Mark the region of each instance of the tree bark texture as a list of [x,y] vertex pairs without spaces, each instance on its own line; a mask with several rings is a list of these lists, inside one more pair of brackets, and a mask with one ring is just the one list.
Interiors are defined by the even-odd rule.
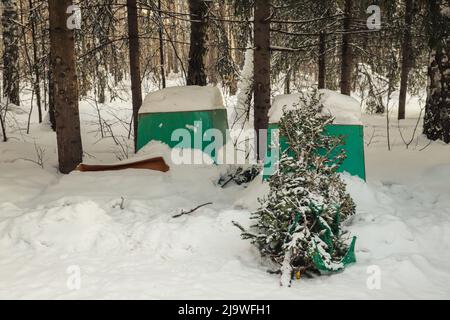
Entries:
[[76,69],[75,47],[74,30],[69,29],[67,25],[67,8],[72,4],[72,0],[49,0],[50,41],[51,59],[50,63],[53,81],[53,99],[55,110],[57,143],[58,151],[59,168],[61,172],[67,174],[77,167],[82,160],[82,144],[80,130],[80,124],[78,104],[78,87]]

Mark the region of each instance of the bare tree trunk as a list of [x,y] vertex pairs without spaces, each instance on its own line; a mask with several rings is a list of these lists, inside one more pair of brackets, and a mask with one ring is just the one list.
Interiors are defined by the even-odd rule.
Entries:
[[106,97],[107,77],[107,72],[104,67],[102,63],[98,63],[97,65],[96,63],[96,84],[94,84],[95,90],[97,91],[97,95],[98,103],[103,104],[106,102]]
[[[44,110],[47,111],[48,109],[48,77],[49,59],[49,55],[47,54],[48,50],[47,34],[48,28],[48,20],[40,24],[39,33],[41,38],[42,38],[41,42],[42,66],[42,73],[41,77],[43,81],[42,86],[43,84],[43,100]],[[38,15],[37,20],[41,20],[43,12],[38,11]]]
[[4,95],[12,104],[20,105],[19,88],[19,83],[20,79],[19,72],[19,48],[18,44],[19,40],[18,9],[16,0],[2,0],[3,10],[2,20],[3,36],[3,43],[4,47],[3,54],[3,81]]
[[37,105],[38,111],[38,117],[39,123],[42,123],[42,107],[41,90],[40,81],[41,83],[40,73],[38,53],[38,40],[36,34],[37,19],[36,14],[37,14],[36,10],[31,10],[34,8],[32,0],[29,0],[30,13],[29,17],[31,28],[32,41],[33,51],[33,60],[34,82],[34,89],[36,96]]
[[[52,58],[52,54],[51,50],[49,46],[47,48],[44,44],[41,52],[47,53],[47,57],[46,62],[48,70],[47,71],[47,84],[46,88],[48,96],[48,109],[49,119],[52,130],[56,132],[56,120],[55,116],[54,93],[54,87],[53,83],[54,83],[51,64]],[[49,21],[43,25],[42,35],[44,33],[43,29],[49,29]]]
[[408,76],[411,68],[412,56],[412,50],[413,52],[412,43],[412,25],[414,4],[414,0],[406,0],[405,17],[405,22],[402,45],[402,56],[401,75],[401,79],[399,99],[398,119],[400,120],[405,119],[406,100],[408,84]]
[[2,131],[3,141],[3,142],[7,142],[8,138],[7,137],[5,123],[3,117],[3,113],[2,115],[3,111],[1,107],[0,109],[0,126]]
[[285,77],[284,86],[284,93],[287,94],[291,94],[291,79],[292,69],[291,71],[290,66],[288,66]]
[[51,66],[52,56],[51,50],[50,51],[49,56],[49,60],[48,81],[48,93],[49,101],[48,99],[49,109],[49,118],[52,130],[56,132],[56,120],[55,111],[54,90],[54,86],[53,71]]
[[345,9],[344,7],[345,16],[343,24],[343,29],[344,33],[342,38],[341,65],[341,84],[340,82],[341,89],[341,93],[347,95],[351,95],[351,90],[352,82],[351,84],[352,77],[353,57],[353,53],[351,41],[351,35],[350,35],[352,15],[353,0],[345,0]]
[[450,63],[449,59],[450,55],[450,16],[448,13],[450,4],[450,0],[437,0],[427,2],[429,14],[429,26],[430,48],[431,52],[430,57],[430,64],[428,72],[429,82],[428,95],[426,105],[424,123],[424,134],[431,140],[440,140],[450,144]]
[[208,53],[206,59],[208,67],[207,68],[207,76],[208,82],[214,85],[217,85],[218,81],[217,70],[217,59],[218,55],[217,52],[217,48],[212,41],[210,43],[209,41],[209,46]]
[[164,27],[161,10],[161,0],[158,0],[158,6],[159,14],[158,12],[160,26],[159,27],[159,38],[160,68],[161,78],[162,84],[162,88],[166,88],[166,80],[165,67],[164,50],[164,46],[163,35]]
[[127,0],[128,25],[129,45],[130,72],[131,80],[133,115],[133,120],[135,151],[137,151],[138,125],[138,113],[142,103],[142,90],[141,85],[140,62],[140,47],[138,35],[137,5],[135,0]]
[[[80,72],[78,82],[79,80],[79,91],[80,97],[86,97],[88,94],[89,90],[88,75],[87,76],[88,71],[87,68],[80,68]],[[87,43],[87,41],[86,37],[81,37],[80,42],[81,52],[86,52],[88,51],[86,41]]]
[[191,23],[190,38],[189,63],[187,81],[187,85],[194,85],[207,86],[207,77],[205,67],[205,58],[208,52],[206,45],[208,37],[207,35],[208,27],[208,14],[211,3],[206,0],[189,0],[189,7]]
[[[220,23],[211,23],[208,27],[208,34],[213,34],[217,28],[217,36],[208,37],[207,42],[208,51],[206,57],[206,66],[207,79],[208,83],[215,85],[219,82],[218,78],[219,74],[219,66],[218,61],[219,57],[226,60],[228,41],[221,49],[221,55],[218,54],[218,48],[221,44],[221,35],[222,35]],[[216,11],[217,9],[215,3],[212,3],[210,9]],[[222,84],[224,88],[226,87],[225,80]],[[218,16],[220,17],[220,12]]]
[[[171,61],[172,66],[171,71],[176,74],[178,74],[180,70],[178,58],[179,56],[177,51],[179,46],[178,42],[178,38],[177,23],[176,19],[171,19],[170,26],[170,30],[172,45],[172,63]],[[176,0],[171,0],[169,4],[170,11],[177,12],[177,7],[175,1]]]
[[72,4],[72,0],[49,0],[50,41],[51,59],[50,65],[52,70],[54,85],[53,95],[55,110],[59,168],[61,172],[66,174],[75,169],[78,164],[82,162],[82,144],[80,130],[80,124],[78,104],[78,89],[76,69],[75,44],[74,31],[67,28],[67,8]]
[[257,134],[256,142],[258,159],[262,159],[265,157],[266,147],[264,142],[267,138],[264,129],[268,129],[268,114],[271,104],[271,82],[270,78],[271,72],[270,61],[271,57],[270,50],[270,20],[270,0],[259,0],[255,2],[254,18],[255,22],[254,29],[254,43],[255,48],[254,55],[254,79],[255,83],[254,98],[254,128]]
[[319,51],[318,64],[319,68],[318,77],[318,88],[321,89],[325,89],[326,87],[326,34],[322,32],[319,37]]
[[[230,47],[231,42],[229,36],[228,28],[227,24],[223,21],[219,21],[217,25],[219,30],[219,37],[218,42],[214,48],[215,53],[215,57],[219,57],[221,59],[221,63],[215,62],[216,69],[215,67],[216,74],[219,70],[219,74],[222,73],[222,79],[223,83],[229,90],[229,94],[234,96],[237,92],[237,76],[235,70],[235,62],[233,59],[232,51]],[[218,8],[221,19],[226,20],[227,18],[227,6],[225,2],[220,2]],[[218,51],[222,52],[219,56]]]

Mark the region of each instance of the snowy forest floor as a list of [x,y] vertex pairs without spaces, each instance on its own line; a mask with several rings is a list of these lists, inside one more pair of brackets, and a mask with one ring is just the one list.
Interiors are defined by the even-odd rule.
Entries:
[[[258,253],[248,241],[241,240],[239,230],[230,223],[235,220],[246,226],[250,225],[249,214],[256,206],[256,199],[266,188],[258,179],[246,188],[234,185],[221,189],[216,183],[223,168],[210,166],[179,166],[166,173],[137,170],[95,173],[74,173],[65,176],[57,173],[56,139],[47,124],[32,123],[29,136],[24,132],[28,115],[19,108],[10,113],[8,133],[10,140],[0,144],[0,298],[43,299],[201,299],[313,299],[450,298],[450,146],[437,142],[430,144],[420,133],[420,123],[417,137],[407,149],[399,134],[401,129],[405,137],[412,136],[417,120],[417,114],[411,115],[398,126],[396,119],[391,122],[391,152],[387,147],[385,116],[364,115],[368,183],[345,175],[349,191],[357,203],[357,215],[348,223],[347,230],[358,237],[356,250],[357,262],[340,274],[296,281],[291,288],[280,288],[278,275],[269,274]],[[81,105],[82,132],[86,158],[110,163],[132,151],[121,120],[131,115],[126,101],[100,105],[102,116],[112,128],[119,145],[111,138],[101,139],[95,105],[85,100]],[[367,285],[372,265],[381,271],[381,288],[371,290]],[[206,202],[214,202],[190,214],[174,219],[173,215]],[[69,285],[75,270],[80,271],[80,288],[76,291]],[[38,154],[43,154],[44,162],[43,169],[35,163]]]

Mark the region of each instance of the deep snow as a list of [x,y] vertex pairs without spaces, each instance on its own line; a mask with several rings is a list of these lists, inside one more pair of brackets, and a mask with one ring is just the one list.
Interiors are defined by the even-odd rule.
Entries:
[[221,91],[216,87],[210,86],[206,87],[196,86],[177,86],[173,87],[169,87],[149,93],[145,98],[143,103],[139,111],[142,114],[146,113],[169,112],[198,111],[224,109],[224,103]]
[[[320,101],[323,107],[322,113],[334,117],[334,124],[345,125],[361,125],[361,112],[360,103],[354,98],[326,89],[321,89],[317,91],[320,96]],[[301,100],[303,94],[295,93],[293,94],[286,94],[275,96],[273,100],[273,103],[269,111],[269,123],[279,123],[285,109],[289,110],[296,107]]]
[[[134,170],[114,172],[86,173],[75,172],[66,176],[57,173],[55,137],[46,124],[31,124],[31,136],[19,131],[16,126],[25,127],[27,115],[14,112],[15,120],[9,119],[10,142],[0,144],[0,298],[102,299],[109,298],[165,299],[230,298],[240,299],[427,298],[450,298],[450,146],[437,142],[431,144],[421,135],[406,149],[395,120],[391,125],[392,152],[387,150],[385,117],[364,115],[368,182],[347,176],[348,189],[357,203],[357,214],[348,224],[349,231],[358,237],[356,250],[358,262],[339,274],[297,281],[289,288],[279,287],[279,276],[267,273],[257,251],[246,241],[240,239],[240,231],[232,225],[233,219],[248,227],[249,212],[257,206],[256,198],[268,189],[258,180],[246,187],[231,185],[222,190],[216,183],[225,166],[173,166],[168,173]],[[128,119],[130,111],[125,101],[101,106],[101,113],[115,131],[116,138],[126,146],[116,145],[112,138],[100,139],[95,106],[85,101],[81,106],[82,125],[86,160],[113,162],[125,156],[130,148],[120,119]],[[413,114],[399,125],[405,137],[410,136],[414,130],[417,114]],[[381,271],[381,289],[371,289],[366,285],[373,269]],[[45,150],[44,169],[29,160],[36,159],[35,143]],[[214,203],[177,219],[171,216],[207,202]],[[81,271],[80,289],[72,291],[73,270]]]

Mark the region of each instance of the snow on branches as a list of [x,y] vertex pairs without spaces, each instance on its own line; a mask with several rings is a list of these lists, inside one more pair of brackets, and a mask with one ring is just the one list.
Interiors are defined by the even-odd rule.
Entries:
[[325,134],[325,127],[333,122],[333,118],[321,112],[320,96],[315,90],[310,96],[301,98],[296,108],[284,111],[284,115],[279,123],[281,135],[287,138],[289,147],[281,156],[275,174],[269,179],[270,193],[260,201],[261,207],[251,215],[256,222],[250,230],[244,230],[242,235],[244,239],[250,239],[258,248],[262,256],[274,263],[281,273],[281,285],[289,286],[292,279],[305,273],[326,273],[340,271],[349,263],[354,262],[354,239],[349,247],[345,231],[341,227],[341,222],[355,213],[355,204],[346,191],[346,186],[336,171],[345,158],[345,151],[335,152],[336,147],[342,144],[342,137],[333,137]]

